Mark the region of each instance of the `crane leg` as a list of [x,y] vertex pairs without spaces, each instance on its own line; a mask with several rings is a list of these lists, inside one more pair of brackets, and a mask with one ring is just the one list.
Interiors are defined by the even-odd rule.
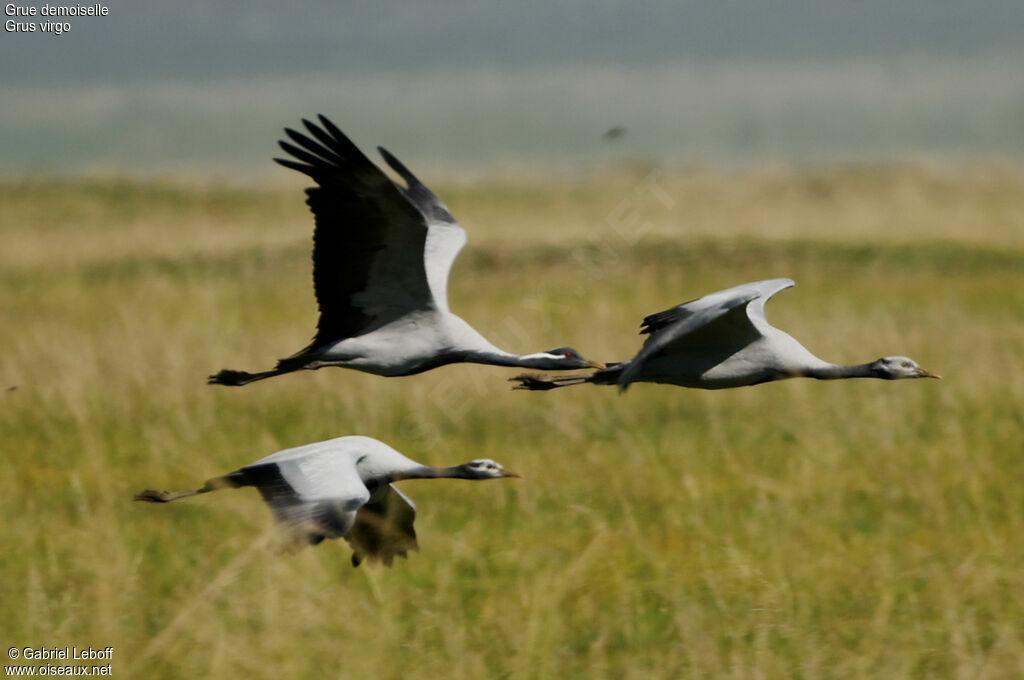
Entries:
[[227,487],[236,488],[242,485],[242,476],[239,472],[210,479],[201,487],[197,489],[174,492],[163,490],[157,490],[147,489],[135,495],[134,500],[147,502],[164,503],[216,490]]
[[562,376],[552,376],[536,373],[525,373],[508,379],[520,383],[512,388],[517,389],[536,391],[539,390],[548,390],[566,386],[585,383],[592,382],[592,374],[582,374]]

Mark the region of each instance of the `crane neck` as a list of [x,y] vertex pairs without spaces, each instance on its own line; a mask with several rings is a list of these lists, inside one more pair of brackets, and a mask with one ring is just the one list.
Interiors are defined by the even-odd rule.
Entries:
[[482,364],[512,367],[519,367],[534,368],[535,366],[528,362],[524,362],[525,357],[501,350],[493,346],[486,349],[472,350],[467,353],[465,361]]
[[559,368],[552,365],[552,356],[546,353],[520,355],[505,351],[494,345],[465,321],[453,314],[448,314],[448,333],[452,347],[457,352],[460,361],[481,364],[521,368],[544,369]]
[[443,467],[434,467],[422,465],[398,473],[392,477],[391,482],[399,481],[407,479],[459,478],[466,479],[471,478],[466,470],[463,466]]
[[483,364],[542,370],[558,370],[566,367],[559,364],[559,358],[547,352],[519,355],[504,351],[490,344],[489,347],[469,350],[464,353],[464,361]]
[[877,377],[871,367],[871,363],[852,365],[840,365],[823,363],[823,365],[806,368],[800,372],[802,376],[821,380],[843,379],[850,378],[868,378]]

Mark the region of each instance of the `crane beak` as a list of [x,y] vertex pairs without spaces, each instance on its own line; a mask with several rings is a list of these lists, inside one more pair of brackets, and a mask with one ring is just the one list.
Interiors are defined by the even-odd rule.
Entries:
[[597,361],[585,360],[585,365],[589,368],[593,368],[601,370],[606,368],[605,364]]
[[506,470],[505,469],[502,473],[502,477],[513,478],[522,478],[522,476],[516,473]]
[[924,369],[918,369],[917,377],[927,378],[942,379],[941,375],[936,374],[931,372]]

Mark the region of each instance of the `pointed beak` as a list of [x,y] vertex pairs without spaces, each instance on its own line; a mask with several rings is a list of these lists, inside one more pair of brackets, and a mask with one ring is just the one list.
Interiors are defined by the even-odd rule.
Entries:
[[522,476],[516,473],[506,470],[505,469],[502,473],[502,477],[513,478],[522,478]]
[[927,378],[942,379],[941,375],[936,374],[931,372],[924,369],[919,369],[917,373],[917,377]]
[[603,369],[607,368],[605,364],[597,361],[588,360],[584,360],[588,368]]

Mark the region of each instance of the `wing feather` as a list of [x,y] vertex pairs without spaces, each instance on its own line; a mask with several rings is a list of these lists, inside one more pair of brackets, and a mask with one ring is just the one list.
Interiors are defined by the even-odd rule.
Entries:
[[402,494],[394,485],[388,484],[372,496],[371,500],[361,507],[351,528],[345,537],[353,549],[352,562],[356,567],[365,559],[382,562],[389,567],[396,556],[406,557],[409,550],[419,550],[414,527],[415,507],[411,500]]
[[777,292],[795,284],[791,279],[773,279],[743,284],[710,294],[647,317],[643,320],[641,333],[650,334],[641,350],[626,366],[618,378],[619,391],[624,391],[639,375],[646,361],[675,343],[725,317],[732,311],[746,306],[746,313],[742,314],[735,322],[745,325],[751,333],[758,332],[749,315],[753,310],[763,322],[764,317],[763,310],[764,302]]
[[[316,172],[320,177],[333,171],[339,165],[316,155],[306,151],[282,140],[277,142],[282,150],[301,161],[309,167],[311,171]],[[290,129],[285,131],[294,134]]]
[[[345,160],[330,149],[291,129],[286,128],[284,132],[297,144],[318,157],[325,160],[334,165],[346,165]],[[302,121],[308,125],[308,121]]]
[[321,315],[311,348],[370,331],[413,311],[434,309],[439,306],[423,260],[435,207],[425,210],[421,190],[403,189],[388,178],[327,118],[319,116],[320,127],[306,119],[302,122],[314,139],[289,128],[285,133],[294,144],[282,140],[279,144],[293,159],[275,159],[279,164],[310,176],[318,185],[307,190],[307,202],[315,218],[313,261],[314,287]]
[[350,456],[327,450],[321,450],[306,455],[255,463],[242,469],[247,484],[256,486],[265,502],[269,505],[276,519],[301,543],[316,543],[325,538],[339,538],[350,530],[359,509],[370,500],[370,493],[362,481]]
[[424,260],[427,279],[436,306],[444,311],[448,311],[447,294],[447,284],[453,264],[467,240],[464,230],[453,217],[445,204],[392,154],[382,147],[377,148],[386,163],[406,182],[407,187],[401,189],[409,201],[415,205],[428,218],[428,232],[424,250]]

